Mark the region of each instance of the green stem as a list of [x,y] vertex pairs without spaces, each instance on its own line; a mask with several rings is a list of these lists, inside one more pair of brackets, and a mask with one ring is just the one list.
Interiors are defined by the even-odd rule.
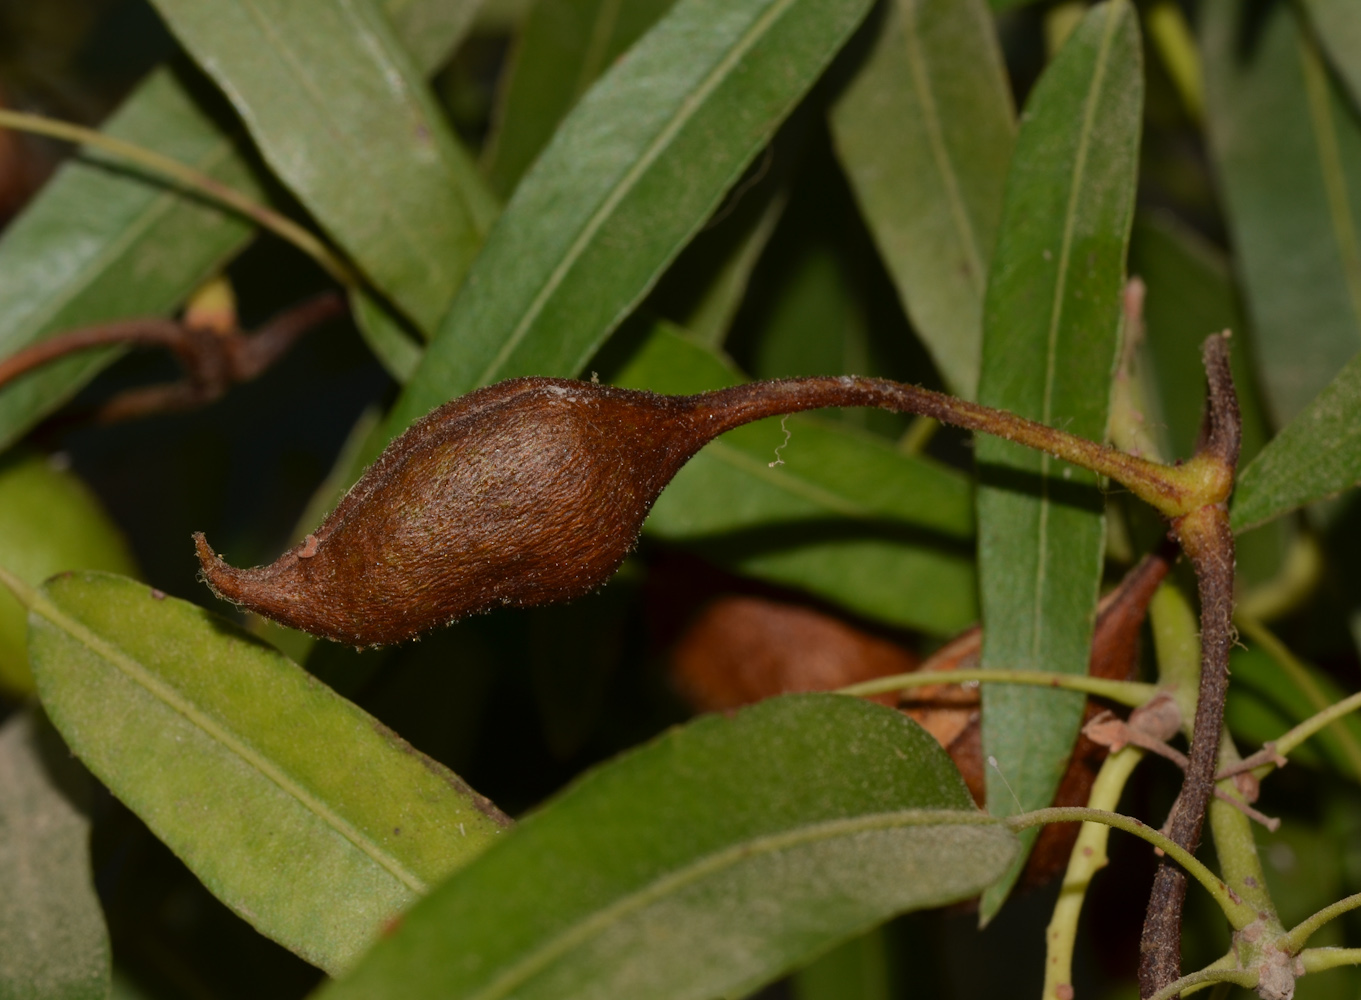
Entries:
[[1080,807],[1050,807],[1008,817],[1003,821],[1011,830],[1017,831],[1056,822],[1095,822],[1123,830],[1145,840],[1162,851],[1205,887],[1235,929],[1241,930],[1257,919],[1256,912],[1237,898],[1225,883],[1187,851],[1169,838],[1136,818],[1109,811]]
[[1321,927],[1345,913],[1361,907],[1361,892],[1337,901],[1307,918],[1289,932],[1282,946],[1292,954],[1300,952],[1309,938]]
[[1348,965],[1361,965],[1361,949],[1325,947],[1304,950],[1297,956],[1307,973],[1317,972]]
[[212,177],[167,156],[96,130],[38,115],[0,109],[0,127],[54,138],[95,148],[167,178],[179,185],[200,194],[241,214],[290,243],[313,259],[337,281],[347,286],[357,285],[359,281],[352,268],[309,231],[274,210],[251,199]]
[[1231,983],[1247,989],[1256,988],[1260,975],[1254,970],[1216,969],[1211,968],[1184,976],[1153,994],[1148,1000],[1169,1000],[1191,987],[1216,983]]
[[[1063,996],[1072,996],[1072,961],[1079,918],[1088,886],[1096,873],[1108,863],[1107,846],[1110,828],[1102,823],[1084,822],[1072,849],[1059,896],[1046,932],[1047,952],[1042,1000],[1059,1000]],[[1133,746],[1127,746],[1106,758],[1094,781],[1088,803],[1089,808],[1112,811],[1117,807],[1125,784],[1144,755],[1143,751]]]
[[862,697],[925,686],[950,684],[993,683],[1051,687],[1082,692],[1132,707],[1142,706],[1158,693],[1158,687],[1146,683],[1112,680],[1082,675],[1035,671],[983,669],[960,669],[947,671],[921,671],[878,678],[838,689],[836,693]]

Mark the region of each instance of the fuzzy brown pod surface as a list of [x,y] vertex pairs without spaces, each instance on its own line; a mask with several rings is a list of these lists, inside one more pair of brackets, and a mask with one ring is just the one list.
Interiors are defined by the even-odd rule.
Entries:
[[613,573],[633,545],[652,502],[684,462],[708,439],[687,399],[546,378],[525,378],[500,383],[452,401],[423,418],[389,447],[315,533],[268,566],[245,570],[231,567],[216,556],[201,533],[194,536],[204,576],[217,595],[294,628],[357,645],[396,643],[448,622],[504,604],[533,605],[569,599],[590,592]]

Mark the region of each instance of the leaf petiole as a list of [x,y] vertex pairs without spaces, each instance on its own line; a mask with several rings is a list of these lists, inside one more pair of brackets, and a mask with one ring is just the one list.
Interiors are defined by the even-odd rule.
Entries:
[[1003,820],[1014,832],[1055,822],[1095,822],[1123,830],[1145,840],[1162,851],[1205,887],[1235,929],[1241,930],[1258,919],[1257,913],[1238,898],[1221,879],[1192,855],[1169,838],[1136,818],[1113,812],[1082,807],[1050,807],[1008,817]]
[[352,267],[312,233],[283,215],[204,173],[155,151],[90,128],[38,115],[0,108],[0,128],[40,135],[94,148],[164,177],[184,188],[199,194],[244,216],[288,242],[311,258],[338,282],[347,286],[359,284],[360,280]]
[[983,669],[959,669],[944,671],[921,671],[877,678],[838,689],[835,693],[861,697],[939,684],[993,683],[1051,687],[1082,692],[1132,707],[1139,707],[1151,700],[1159,691],[1155,685],[1139,682],[1113,680],[1085,675],[1038,671]]

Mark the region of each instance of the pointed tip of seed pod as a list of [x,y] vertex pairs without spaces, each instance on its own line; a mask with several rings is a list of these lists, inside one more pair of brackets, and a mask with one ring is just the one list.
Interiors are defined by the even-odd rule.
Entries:
[[230,566],[211,548],[203,532],[194,532],[193,537],[201,568],[201,577],[217,597],[239,604],[243,603],[240,584],[240,571]]

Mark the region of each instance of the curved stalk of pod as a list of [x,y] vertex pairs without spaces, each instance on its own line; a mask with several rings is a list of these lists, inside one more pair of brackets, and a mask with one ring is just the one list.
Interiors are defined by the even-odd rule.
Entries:
[[393,643],[502,604],[528,606],[565,600],[587,593],[607,580],[635,543],[651,504],[683,464],[707,443],[727,430],[761,418],[824,407],[864,406],[924,415],[965,428],[992,433],[1113,477],[1173,518],[1199,508],[1207,483],[1227,496],[1228,481],[1192,461],[1178,468],[1160,465],[1001,411],[888,380],[844,376],[757,382],[693,396],[669,396],[561,379],[521,378],[483,388],[435,409],[392,443],[315,534],[268,566],[241,571],[220,560],[200,533],[195,539],[205,579],[218,595],[295,628],[358,645]]

